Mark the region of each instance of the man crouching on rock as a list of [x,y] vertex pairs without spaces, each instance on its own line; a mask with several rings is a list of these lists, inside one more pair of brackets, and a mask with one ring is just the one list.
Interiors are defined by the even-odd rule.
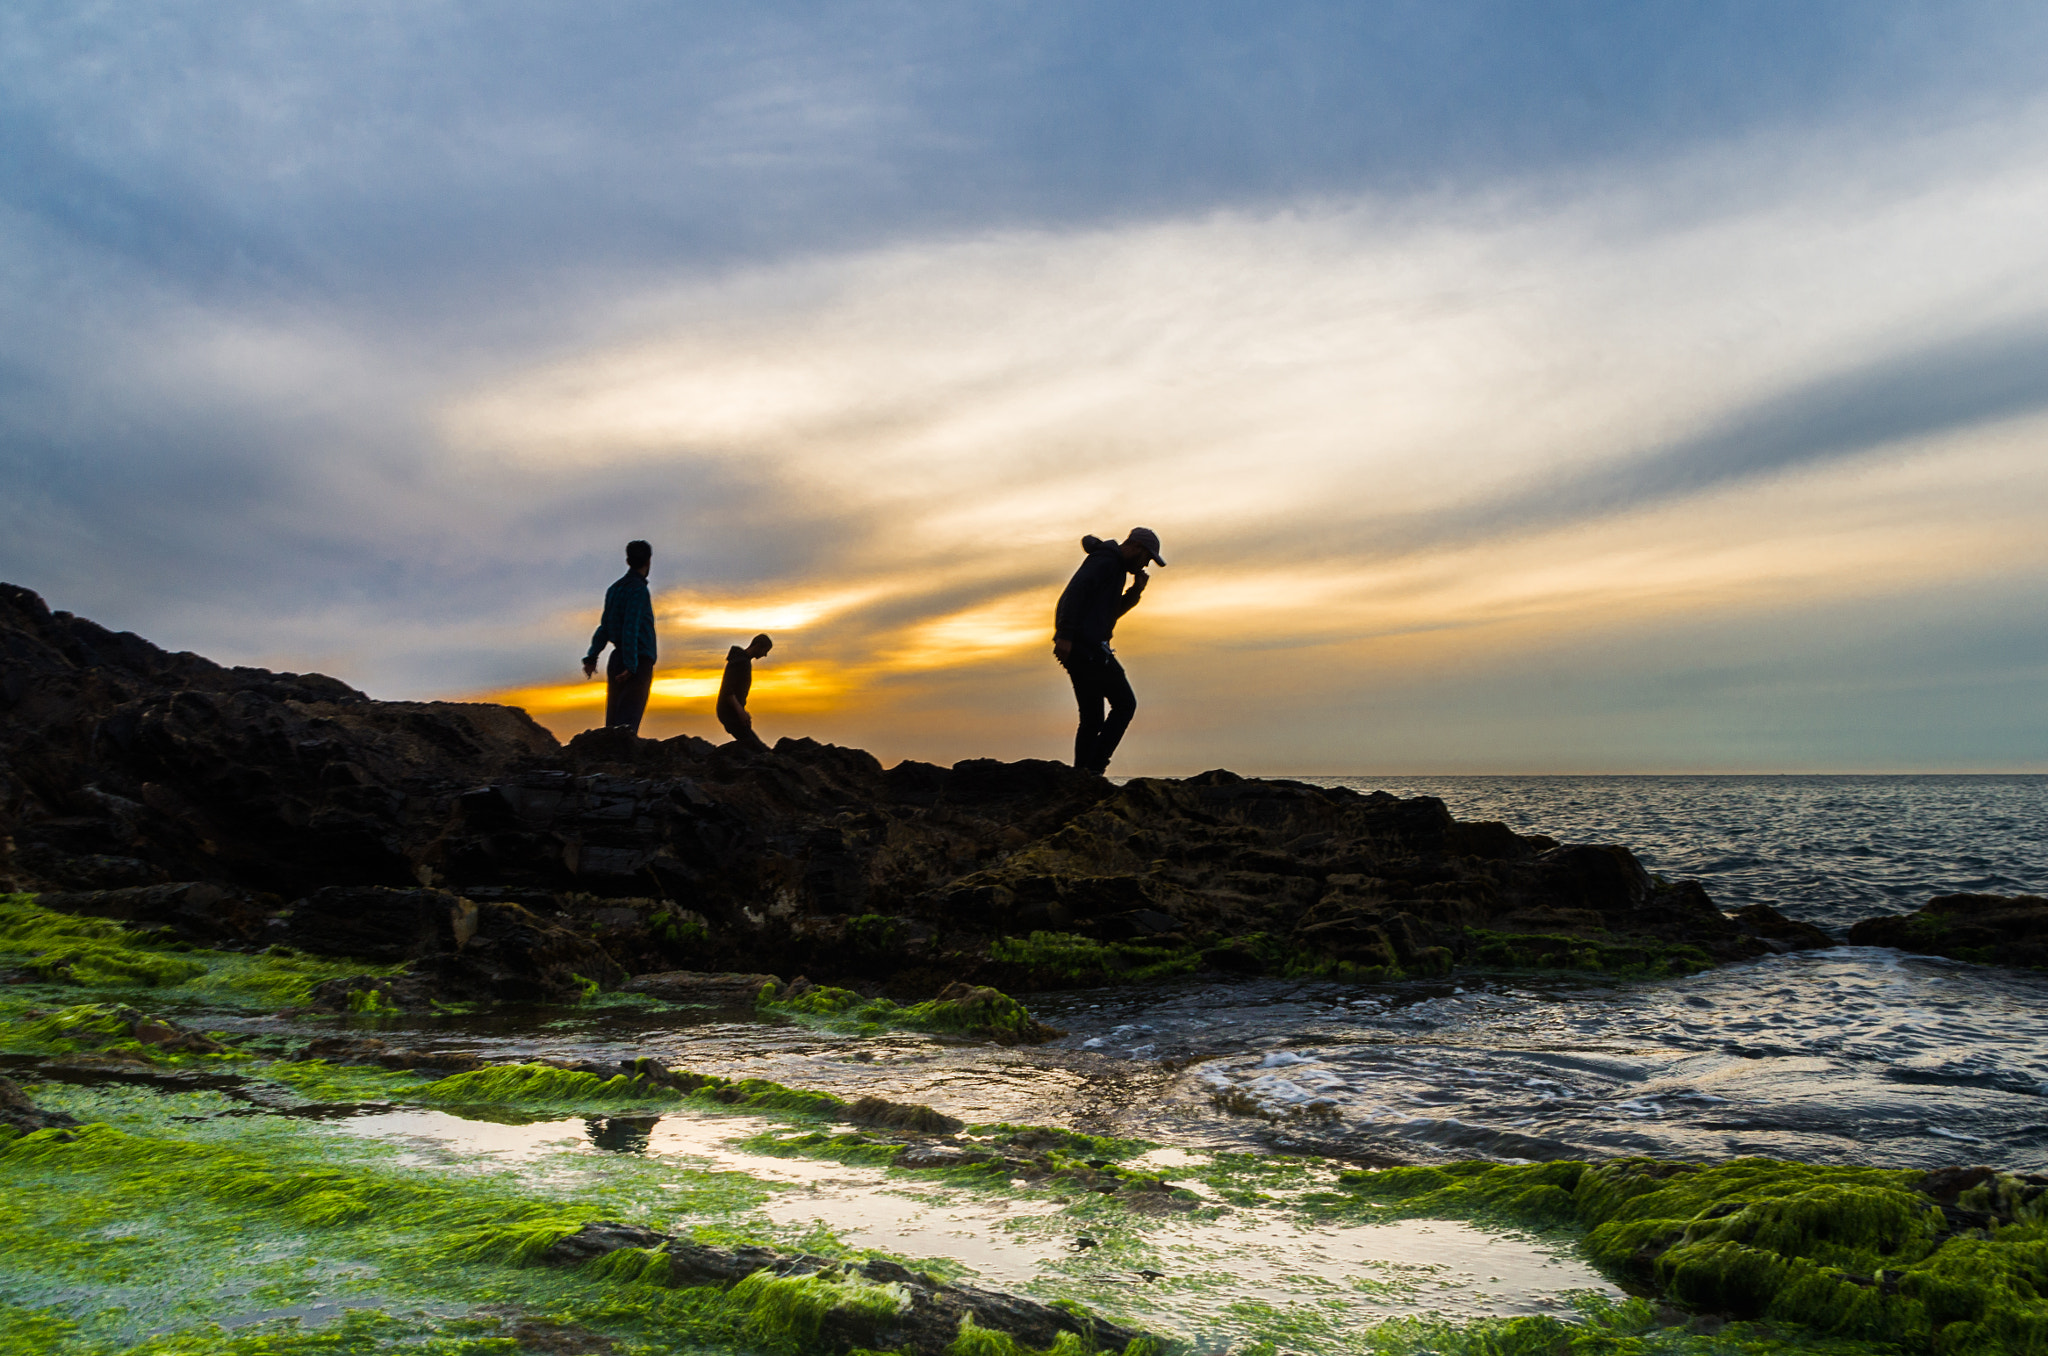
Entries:
[[656,655],[655,622],[648,585],[652,548],[644,539],[628,542],[625,551],[629,571],[607,589],[602,617],[582,664],[586,678],[594,676],[597,658],[608,643],[614,649],[607,666],[606,728],[625,728],[637,735],[649,696]]
[[[1148,528],[1133,528],[1121,543],[1084,536],[1082,544],[1087,556],[1061,595],[1056,606],[1054,652],[1071,680],[1079,712],[1074,759],[1076,768],[1103,774],[1134,714],[1137,702],[1127,678],[1110,645],[1117,620],[1138,603],[1150,579],[1144,568],[1149,561],[1164,566],[1158,536]],[[1128,588],[1123,587],[1125,574],[1133,576]]]

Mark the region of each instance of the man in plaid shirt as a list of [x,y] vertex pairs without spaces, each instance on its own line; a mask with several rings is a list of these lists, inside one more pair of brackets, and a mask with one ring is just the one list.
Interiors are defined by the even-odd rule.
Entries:
[[607,667],[607,728],[625,727],[636,736],[647,704],[656,656],[655,622],[648,585],[652,547],[644,540],[634,540],[626,545],[627,572],[607,590],[601,622],[592,638],[590,649],[582,662],[586,678],[594,676],[598,657],[608,643],[614,649]]

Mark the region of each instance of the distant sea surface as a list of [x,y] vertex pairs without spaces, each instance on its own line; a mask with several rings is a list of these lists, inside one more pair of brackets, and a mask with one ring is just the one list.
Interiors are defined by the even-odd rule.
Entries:
[[1843,775],[1839,776],[1538,776],[1302,777],[1308,783],[1440,797],[1457,819],[1502,821],[1517,832],[1546,834],[1561,841],[1626,845],[1650,869],[1671,878],[1698,878],[1724,911],[1759,902],[1839,934],[1863,916],[1915,910],[1935,895],[1962,892],[2048,894],[2048,775]]

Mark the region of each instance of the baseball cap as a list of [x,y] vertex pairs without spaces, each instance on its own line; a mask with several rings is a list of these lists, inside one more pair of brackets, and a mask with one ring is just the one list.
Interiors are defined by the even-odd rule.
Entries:
[[1125,544],[1135,544],[1144,549],[1151,560],[1162,566],[1167,564],[1160,554],[1160,541],[1156,533],[1146,527],[1135,527],[1126,535]]

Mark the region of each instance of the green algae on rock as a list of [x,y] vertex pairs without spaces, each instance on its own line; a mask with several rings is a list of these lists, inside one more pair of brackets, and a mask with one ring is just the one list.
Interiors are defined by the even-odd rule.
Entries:
[[682,1093],[667,1083],[638,1074],[619,1073],[610,1077],[543,1064],[503,1064],[455,1074],[412,1088],[407,1098],[430,1103],[471,1104],[512,1104],[521,1108],[641,1105],[671,1105],[682,1100]]
[[[523,1300],[555,1320],[618,1334],[634,1352],[686,1349],[786,1353],[850,1350],[849,1335],[890,1329],[915,1298],[912,1272],[886,1259],[816,1259],[823,1271],[807,1276],[761,1274],[722,1291],[684,1276],[645,1249],[628,1249],[566,1275],[541,1266],[565,1239],[629,1201],[540,1199],[508,1186],[513,1174],[445,1176],[377,1164],[326,1162],[318,1146],[281,1127],[251,1146],[158,1139],[95,1124],[65,1135],[43,1132],[0,1144],[0,1167],[18,1215],[0,1245],[0,1269],[18,1306],[42,1287],[64,1295],[123,1293],[160,1254],[179,1256],[170,1273],[182,1275],[200,1258],[198,1305],[215,1291],[273,1308],[319,1279],[383,1296],[378,1308],[413,1309],[412,1327],[388,1314],[363,1321],[340,1346],[290,1326],[245,1350],[266,1353],[387,1349],[381,1341],[363,1344],[371,1330],[403,1350],[510,1351],[494,1322],[472,1316],[419,1324],[416,1302]],[[33,1350],[63,1353],[237,1350],[205,1313],[188,1302],[173,1306],[171,1331],[133,1347],[116,1308],[99,1307],[88,1334],[75,1313],[21,1306],[9,1312],[10,1328],[46,1339]],[[221,1287],[223,1260],[243,1254],[255,1259],[256,1289]],[[1041,1348],[1015,1344],[981,1349],[1031,1353]],[[952,1342],[905,1348],[936,1354]],[[660,1173],[664,1190],[676,1184],[672,1167]],[[670,1195],[661,1204],[687,1207],[691,1202]],[[438,1345],[460,1336],[476,1345]],[[1065,1342],[1056,1351],[1093,1351]]]
[[810,985],[800,981],[787,986],[763,987],[757,1000],[759,1010],[819,1021],[836,1029],[870,1032],[891,1028],[979,1037],[1000,1044],[1037,1044],[1066,1034],[1034,1019],[1021,1003],[993,988],[954,983],[935,998],[905,1007],[885,998],[868,998],[847,989]]
[[[161,930],[131,928],[109,919],[75,916],[46,909],[26,894],[0,895],[0,957],[15,958],[22,969],[52,983],[102,989],[150,989],[181,997],[259,1006],[303,1003],[320,983],[364,973],[367,968],[351,961],[309,957],[277,946],[255,955],[199,949],[167,937]],[[396,974],[403,966],[367,967],[376,976]]]
[[1580,1226],[1588,1255],[1602,1267],[1697,1310],[1800,1326],[1824,1336],[1886,1344],[1900,1351],[1958,1356],[2048,1351],[2048,1181],[2013,1177],[1982,1169],[1925,1171],[1821,1166],[1749,1158],[1716,1167],[1630,1159],[1595,1165],[1566,1161],[1519,1166],[1474,1163],[1347,1173],[1342,1181],[1353,1193],[1404,1214],[1494,1217],[1539,1227]]
[[1886,946],[1923,954],[1936,954],[1970,962],[2048,970],[2048,899],[2038,895],[2007,896],[1967,893],[1935,897],[1912,914],[1879,916],[1858,921],[1848,933],[1851,945]]

